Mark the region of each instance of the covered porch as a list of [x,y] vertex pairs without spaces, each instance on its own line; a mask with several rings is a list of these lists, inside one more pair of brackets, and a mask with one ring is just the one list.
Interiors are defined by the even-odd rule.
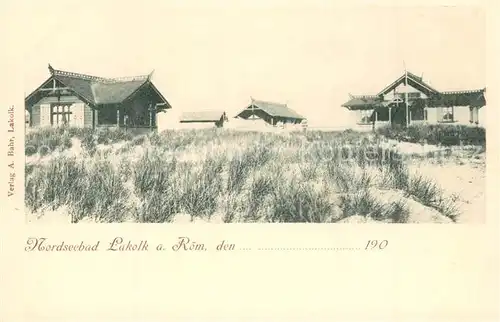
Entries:
[[394,126],[408,126],[413,124],[428,123],[457,123],[479,126],[479,110],[486,105],[484,90],[479,90],[455,92],[444,92],[433,95],[427,98],[405,98],[397,97],[391,100],[385,100],[381,97],[377,96],[352,96],[350,101],[342,105],[355,113],[356,117],[356,125],[377,127],[389,125]]
[[[348,102],[342,105],[355,113],[357,121],[356,120],[356,125],[361,126],[375,126],[375,127],[398,124],[406,124],[406,108],[403,100],[399,99],[389,101],[385,101],[377,96],[351,96],[351,100]],[[417,112],[415,116],[423,113]]]
[[109,104],[98,106],[92,109],[92,124],[96,127],[108,127],[131,128],[157,128],[157,117],[158,113],[163,112],[161,108],[161,104],[151,104],[140,109],[134,109],[130,106],[121,104]]

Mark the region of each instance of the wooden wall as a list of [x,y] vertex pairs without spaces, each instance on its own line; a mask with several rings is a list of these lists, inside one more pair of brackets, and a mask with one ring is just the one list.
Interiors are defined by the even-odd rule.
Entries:
[[459,107],[454,107],[454,120],[458,123],[456,124],[469,125],[470,123],[470,111],[469,106],[457,106]]
[[[148,109],[150,102],[154,107],[158,101],[152,89],[148,87],[146,87],[135,95],[133,99],[129,101],[125,104],[124,108],[129,116],[129,125],[134,126],[149,126],[150,122],[150,113]],[[155,116],[153,111],[152,120],[152,125],[156,127],[155,120]]]
[[438,115],[438,108],[427,108],[427,122],[432,123],[436,123],[438,122],[438,118],[441,114]]
[[[454,114],[454,124],[469,125],[470,123],[470,110],[468,106],[455,106],[453,110]],[[427,108],[428,114],[427,123],[435,124],[440,122],[442,118],[443,112],[442,108],[439,107],[435,108]]]
[[85,104],[84,109],[84,127],[88,128],[92,128],[93,126],[92,109],[89,105]]

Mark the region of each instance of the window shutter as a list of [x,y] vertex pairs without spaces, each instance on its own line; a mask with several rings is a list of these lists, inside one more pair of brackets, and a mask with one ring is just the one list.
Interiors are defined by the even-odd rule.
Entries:
[[71,113],[72,118],[71,122],[72,126],[79,127],[84,127],[84,108],[85,104],[83,103],[74,103],[71,107],[72,115]]
[[51,126],[51,122],[50,119],[51,115],[51,111],[50,104],[41,104],[40,107],[40,127],[42,127]]
[[479,123],[479,118],[478,113],[479,109],[478,107],[474,107],[473,110],[473,122],[478,123]]
[[52,126],[57,127],[61,125],[61,120],[62,114],[60,114],[62,111],[62,105],[58,105],[53,107],[53,112],[57,113],[58,114],[54,114],[52,121]]

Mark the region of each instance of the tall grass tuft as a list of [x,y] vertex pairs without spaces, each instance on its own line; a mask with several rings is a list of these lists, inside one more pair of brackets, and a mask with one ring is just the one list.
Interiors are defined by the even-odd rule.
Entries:
[[[124,186],[119,174],[108,160],[96,160],[96,162],[86,165],[86,175],[85,180],[79,180],[79,188],[84,192],[77,200],[73,202],[73,221],[77,222],[84,217],[91,215],[100,221],[109,222],[118,222],[123,221],[130,210],[128,204],[129,191]],[[91,180],[86,178],[94,178]]]
[[182,187],[179,203],[180,211],[189,214],[193,217],[200,217],[209,219],[214,214],[218,208],[218,202],[222,193],[223,183],[222,175],[223,167],[223,160],[222,156],[214,156],[206,159],[201,168],[197,171],[193,171],[183,174],[181,183]]
[[120,221],[126,209],[127,191],[124,187],[119,175],[114,169],[110,162],[105,160],[95,160],[89,163],[69,157],[57,157],[45,165],[37,167],[26,179],[25,183],[26,201],[27,207],[34,212],[48,206],[53,210],[63,206],[69,206],[73,222],[77,222],[85,216],[92,216],[99,220],[110,221]]
[[344,217],[354,216],[355,215],[364,216],[368,216],[379,219],[383,217],[383,205],[371,194],[369,190],[363,190],[350,194],[344,194],[340,195],[340,207],[343,211]]
[[273,192],[273,188],[275,183],[272,177],[268,175],[259,175],[254,178],[251,185],[248,200],[248,207],[246,217],[247,220],[252,221],[258,221],[260,218],[260,212],[264,205],[268,196]]
[[451,200],[444,199],[442,189],[438,187],[438,185],[431,180],[420,175],[416,175],[411,178],[408,186],[407,193],[424,205],[430,207],[439,211],[440,213],[454,221],[458,218],[459,213]]
[[136,194],[140,197],[144,197],[151,192],[165,192],[169,190],[174,183],[169,179],[176,172],[177,163],[176,159],[166,160],[155,150],[151,151],[147,150],[136,163],[133,172],[133,180]]
[[291,222],[314,223],[321,223],[332,222],[333,218],[338,214],[332,201],[329,192],[325,189],[318,189],[314,186],[301,184],[292,180],[284,180],[274,184],[271,193],[271,205],[265,220],[269,222]]
[[82,178],[85,178],[86,172],[83,164],[78,162],[75,158],[59,157],[48,163],[48,164],[31,169],[25,180],[25,198],[28,209],[35,212],[41,208],[46,207],[56,209],[61,206],[72,202],[84,192],[80,184]]

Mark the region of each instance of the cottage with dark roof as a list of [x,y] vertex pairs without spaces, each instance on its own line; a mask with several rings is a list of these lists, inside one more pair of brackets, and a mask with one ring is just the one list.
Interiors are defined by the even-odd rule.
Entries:
[[486,105],[485,93],[486,89],[454,91],[439,91],[423,81],[423,78],[406,71],[403,75],[375,95],[350,95],[350,100],[341,106],[357,114],[358,125],[365,125],[374,127],[387,124],[397,124],[405,126],[412,124],[425,123],[453,123],[479,125],[479,110]]
[[217,127],[223,127],[223,125],[228,119],[225,112],[223,111],[209,110],[211,111],[188,112],[184,112],[181,116],[180,123],[211,123]]
[[252,99],[250,104],[235,117],[248,120],[255,119],[261,119],[273,126],[279,123],[288,124],[299,124],[306,119],[306,118],[296,112],[288,107],[287,104]]
[[154,85],[151,80],[152,73],[148,75],[123,78],[106,78],[58,70],[49,65],[49,71],[51,76],[29,95],[25,99],[25,107],[30,116],[29,126],[33,127],[56,126],[66,125],[70,126],[95,128],[100,127],[119,127],[144,128],[153,130],[157,128],[157,113],[171,108],[170,104]]

